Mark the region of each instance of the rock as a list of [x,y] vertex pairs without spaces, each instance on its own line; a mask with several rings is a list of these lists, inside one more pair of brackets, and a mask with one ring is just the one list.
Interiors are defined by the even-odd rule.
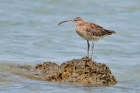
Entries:
[[80,59],[74,59],[61,64],[60,66],[53,62],[47,61],[49,62],[45,62],[42,64],[38,64],[33,67],[26,65],[23,66],[17,65],[12,64],[10,67],[12,68],[10,71],[15,74],[20,75],[27,78],[39,80],[42,80],[54,82],[71,82],[84,84],[101,85],[110,85],[118,83],[112,74],[109,68],[105,64],[97,63],[86,57],[84,57]]
[[86,57],[79,59],[74,59],[70,61],[63,63],[59,66],[55,63],[49,62],[45,62],[42,64],[37,64],[33,69],[40,70],[42,75],[39,75],[44,77],[44,80],[55,82],[75,82],[85,84],[103,85],[109,85],[116,84],[117,81],[116,80],[112,74],[109,68],[104,64],[97,63]]

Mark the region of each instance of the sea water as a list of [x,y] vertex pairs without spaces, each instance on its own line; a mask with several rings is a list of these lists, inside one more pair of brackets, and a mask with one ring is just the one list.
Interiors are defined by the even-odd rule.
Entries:
[[[140,25],[140,1],[138,0],[90,0],[86,1],[78,0],[73,1],[71,0],[0,0],[0,93],[64,93],[139,93],[140,89]],[[74,30],[75,24],[71,22],[63,24],[58,26],[58,23],[65,20],[73,19],[76,17],[82,17],[86,21],[95,23],[107,29],[113,30],[117,33],[112,35],[99,40],[99,41],[94,43],[94,47],[93,60],[99,63],[103,63],[107,65],[110,69],[117,80],[117,84],[110,86],[88,86],[80,84],[75,84],[55,83],[44,81],[31,80],[15,74],[11,73],[8,65],[10,64],[29,65],[34,66],[35,64],[42,63],[45,61],[50,61],[55,62],[59,65],[64,62],[75,58],[77,59],[86,56],[87,49],[87,45],[86,40],[82,39]]]

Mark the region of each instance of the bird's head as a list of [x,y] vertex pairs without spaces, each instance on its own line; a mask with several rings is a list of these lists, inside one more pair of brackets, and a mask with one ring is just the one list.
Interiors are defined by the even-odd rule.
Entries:
[[77,17],[72,20],[67,20],[63,21],[58,24],[59,25],[65,22],[73,22],[77,24],[84,22],[84,21],[81,17]]

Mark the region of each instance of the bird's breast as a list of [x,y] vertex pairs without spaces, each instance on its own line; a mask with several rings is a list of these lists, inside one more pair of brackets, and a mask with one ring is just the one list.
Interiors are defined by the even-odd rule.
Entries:
[[78,34],[79,35],[84,39],[87,40],[91,40],[91,37],[88,35],[87,34],[86,30],[84,26],[77,26],[76,25],[75,30]]

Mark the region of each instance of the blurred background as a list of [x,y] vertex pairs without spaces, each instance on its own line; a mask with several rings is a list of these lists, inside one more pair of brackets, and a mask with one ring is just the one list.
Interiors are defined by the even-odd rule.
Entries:
[[[59,92],[63,93],[69,91],[69,93],[91,93],[89,92],[109,93],[109,92],[113,93],[117,92],[122,93],[138,93],[140,90],[140,41],[139,43],[140,29],[139,25],[140,23],[140,0],[103,0],[90,0],[86,1],[76,0],[75,1],[69,0],[21,0],[0,0],[0,92],[11,93],[11,92],[18,93],[22,90],[29,93],[34,92],[38,92],[43,93],[47,91],[53,93]],[[118,82],[115,86],[99,87],[91,87],[80,85],[69,85],[29,80],[19,76],[9,73],[9,69],[6,70],[7,66],[6,64],[16,63],[22,65],[29,65],[33,66],[38,63],[42,63],[45,61],[50,61],[55,62],[59,65],[64,62],[75,58],[77,59],[86,56],[87,46],[86,41],[79,36],[75,31],[75,23],[66,23],[59,26],[58,25],[59,22],[70,19],[73,19],[78,16],[82,17],[85,21],[95,23],[107,29],[113,30],[117,33],[112,35],[99,40],[99,41],[94,44],[95,45],[93,57],[93,60],[99,63],[105,63],[111,70],[113,74],[116,78]],[[3,78],[7,80],[3,82]]]

